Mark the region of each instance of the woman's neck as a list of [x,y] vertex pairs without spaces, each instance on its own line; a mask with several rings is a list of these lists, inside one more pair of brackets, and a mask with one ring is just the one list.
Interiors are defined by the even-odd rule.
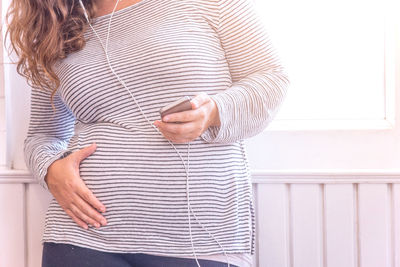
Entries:
[[[94,17],[97,17],[109,14],[113,11],[115,5],[117,0],[98,0],[96,1],[97,11]],[[119,10],[139,2],[142,0],[120,0],[117,6],[115,11]]]

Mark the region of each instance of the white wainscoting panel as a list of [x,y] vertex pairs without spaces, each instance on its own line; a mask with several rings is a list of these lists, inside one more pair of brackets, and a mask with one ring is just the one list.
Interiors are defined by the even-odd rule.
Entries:
[[391,244],[391,198],[388,184],[360,184],[358,187],[358,206],[359,228],[359,248],[360,266],[367,267],[387,267],[391,266]]
[[25,260],[26,259],[25,242],[24,238],[25,234],[24,203],[24,184],[0,184],[0,257],[0,267],[23,267],[26,265]]
[[40,185],[36,184],[27,184],[26,196],[27,202],[27,245],[28,251],[27,255],[28,259],[28,267],[40,267],[41,265],[42,249],[41,240],[44,228],[45,216],[47,209],[52,197],[51,194],[44,190]]
[[[257,223],[256,228],[256,253],[253,258],[255,267],[400,267],[400,171],[396,174],[382,171],[375,173],[341,173],[337,174],[318,172],[303,173],[285,172],[256,173],[253,177],[253,189]],[[42,254],[41,240],[43,232],[45,215],[52,196],[33,181],[26,171],[0,173],[0,267],[40,267]]]
[[393,213],[392,220],[392,235],[391,233],[392,239],[392,261],[391,266],[396,266],[396,267],[400,266],[400,252],[399,254],[400,248],[400,184],[391,184],[392,190],[392,215]]
[[258,262],[259,266],[271,267],[275,266],[290,267],[291,257],[289,232],[289,221],[288,184],[257,184],[257,208],[256,212],[258,228]]
[[292,234],[293,266],[296,267],[303,267],[308,266],[321,267],[323,266],[322,249],[323,242],[322,219],[322,203],[321,186],[318,184],[290,184],[290,201],[289,206],[292,208],[290,213]]
[[356,184],[326,184],[324,193],[324,212],[325,234],[324,238],[325,256],[325,267],[352,266],[357,267],[355,254],[357,253],[356,242],[356,228],[355,224],[356,220],[355,207],[354,192]]

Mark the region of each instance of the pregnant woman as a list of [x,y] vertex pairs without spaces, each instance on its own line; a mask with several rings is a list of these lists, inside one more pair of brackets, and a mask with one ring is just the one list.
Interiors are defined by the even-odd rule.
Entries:
[[[24,153],[27,166],[42,187],[54,196],[47,210],[43,238],[42,267],[108,266],[112,267],[147,266],[241,266],[250,266],[255,248],[255,220],[251,179],[244,139],[257,135],[264,130],[274,117],[287,93],[288,79],[271,44],[252,0],[120,0],[12,0],[8,13],[8,33],[12,46],[18,57],[18,71],[32,86],[30,123],[24,145]],[[191,109],[160,117],[159,109],[184,96],[190,97]]]

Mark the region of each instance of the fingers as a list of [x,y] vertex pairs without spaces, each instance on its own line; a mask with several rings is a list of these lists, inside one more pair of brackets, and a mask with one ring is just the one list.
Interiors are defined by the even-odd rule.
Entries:
[[202,105],[210,101],[210,97],[207,93],[203,92],[201,92],[198,94],[192,99],[190,101],[192,105],[192,109],[196,109]]
[[179,112],[173,113],[167,115],[162,118],[162,122],[169,122],[167,123],[176,122],[189,122],[199,120],[203,120],[207,115],[206,109],[201,108],[203,109],[196,109]]
[[80,162],[84,159],[90,155],[95,151],[97,147],[96,143],[92,143],[92,144],[81,149],[73,153],[77,160]]
[[207,93],[203,92],[198,94],[194,97],[194,98],[190,100],[192,107],[192,109],[190,110],[180,112],[176,112],[171,114],[165,115],[162,119],[163,122],[187,122],[195,120],[204,116],[205,111],[198,108],[207,103],[211,101],[210,97]]
[[[86,222],[89,222],[97,227],[97,224],[106,225],[107,221],[98,211],[105,212],[106,208],[95,196],[91,190],[85,184],[82,179],[79,179],[76,189],[75,193],[72,198],[72,204],[78,207],[85,217]],[[95,208],[98,210],[96,212]]]
[[184,111],[172,113],[164,116],[162,119],[163,122],[187,122],[195,120],[198,115],[199,115],[199,111],[197,110],[186,110],[188,111]]
[[80,196],[86,201],[94,207],[101,212],[105,212],[106,210],[105,206],[96,198],[91,190],[87,189],[87,190],[79,192]]
[[[205,105],[204,108],[169,114],[164,117],[163,119],[170,117],[171,119],[166,122],[161,121],[157,119],[153,124],[158,128],[165,138],[176,143],[184,143],[192,140],[198,137],[202,133],[208,119],[208,113],[207,108]],[[185,116],[190,116],[187,114],[194,114],[196,115],[191,115],[192,119],[185,118]],[[173,121],[178,121],[183,123],[176,123]]]
[[[102,224],[103,226],[107,223],[105,218],[97,211],[91,206],[92,205],[92,200],[91,198],[87,199],[86,198],[91,194],[85,193],[85,198],[81,198],[81,196],[80,195],[76,195],[75,201],[74,204],[79,207],[81,211],[82,211],[90,217],[97,222]],[[96,199],[100,204],[101,205],[102,205],[97,199]]]
[[107,223],[106,219],[80,197],[79,195],[75,194],[68,206],[68,208],[64,208],[67,214],[71,216],[72,219],[79,225],[85,229],[87,229],[87,224],[90,224],[98,229],[101,225],[105,226]]
[[190,141],[194,139],[198,136],[200,131],[199,129],[201,128],[199,124],[194,122],[192,122],[181,124],[174,125],[174,123],[163,123],[161,122],[162,125],[156,127],[159,127],[160,131],[165,138],[173,142],[178,143],[185,143]]
[[92,208],[88,207],[88,205],[82,202],[82,199],[81,201],[77,201],[72,204],[71,203],[70,209],[74,214],[76,216],[83,221],[96,227],[97,228],[101,227],[100,226],[100,223],[93,218],[94,217],[96,216],[92,215],[88,215],[90,214],[94,214],[94,210]]
[[189,134],[192,132],[194,132],[199,124],[195,122],[188,122],[180,124],[172,123],[166,123],[160,122],[157,127],[162,131],[165,132],[172,134],[179,134],[177,135],[184,134]]
[[88,225],[83,221],[76,216],[70,209],[65,209],[65,212],[80,226],[85,229],[88,229]]

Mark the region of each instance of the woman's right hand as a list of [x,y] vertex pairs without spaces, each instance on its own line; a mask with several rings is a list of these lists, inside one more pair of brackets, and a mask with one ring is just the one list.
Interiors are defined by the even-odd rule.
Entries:
[[98,200],[80,177],[79,170],[80,162],[93,153],[96,149],[97,144],[93,143],[92,144],[79,150],[73,152],[64,158],[56,160],[48,167],[48,171],[45,178],[47,184],[50,191],[59,204],[70,217],[79,225],[85,229],[88,229],[88,223],[98,228],[102,225],[106,225],[107,221],[99,212],[105,212],[105,206]]

